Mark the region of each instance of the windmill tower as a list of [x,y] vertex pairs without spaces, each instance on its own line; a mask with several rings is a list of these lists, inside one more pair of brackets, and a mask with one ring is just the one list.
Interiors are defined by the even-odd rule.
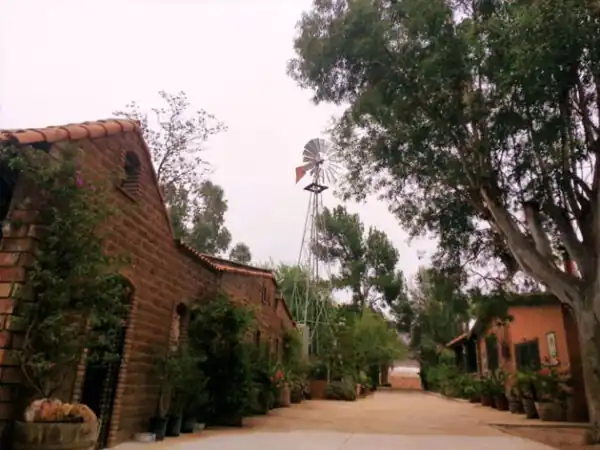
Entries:
[[323,206],[322,194],[336,178],[339,172],[336,152],[330,143],[322,139],[312,139],[305,145],[303,153],[303,165],[296,168],[296,184],[308,175],[311,181],[303,189],[309,193],[309,198],[300,250],[298,258],[298,267],[303,270],[298,270],[297,274],[302,276],[295,280],[292,296],[292,310],[296,320],[303,332],[305,353],[318,353],[319,341],[319,330],[328,324],[327,310],[330,299],[319,285],[329,280],[330,271],[317,257],[314,250],[319,238],[319,223]]

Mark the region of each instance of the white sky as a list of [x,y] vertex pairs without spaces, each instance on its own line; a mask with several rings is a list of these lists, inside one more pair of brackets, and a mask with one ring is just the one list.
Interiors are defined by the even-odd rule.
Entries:
[[[286,63],[293,55],[292,43],[296,24],[302,12],[310,7],[310,0],[77,0],[0,0],[0,128],[27,128],[103,119],[132,100],[149,107],[158,103],[158,90],[186,91],[193,107],[205,109],[227,124],[229,131],[211,139],[205,156],[214,167],[213,181],[223,186],[229,205],[226,221],[235,242],[244,241],[250,246],[255,263],[268,260],[294,262],[298,256],[308,198],[301,185],[294,185],[294,168],[300,164],[302,148],[309,139],[320,136],[337,110],[331,106],[314,106],[310,101],[310,92],[301,90],[286,74]],[[373,225],[387,232],[401,253],[401,269],[410,277],[424,260],[418,261],[417,250],[433,251],[433,243],[426,241],[413,242],[409,248],[406,235],[388,212],[385,204],[373,200],[365,205],[348,204],[350,211],[359,213],[367,226]],[[325,204],[332,207],[337,201],[327,194]]]

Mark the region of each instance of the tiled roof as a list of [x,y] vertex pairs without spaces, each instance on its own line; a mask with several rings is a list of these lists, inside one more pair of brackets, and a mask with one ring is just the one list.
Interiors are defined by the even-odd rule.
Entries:
[[138,122],[133,120],[113,119],[109,119],[90,122],[85,122],[77,124],[69,124],[61,126],[54,126],[42,128],[35,128],[15,130],[0,130],[0,141],[12,141],[24,145],[42,141],[52,143],[63,141],[75,141],[85,139],[91,139],[114,135],[125,132],[134,131],[140,132],[140,127]]
[[180,245],[193,254],[204,261],[217,271],[222,272],[237,273],[237,274],[262,277],[270,279],[277,285],[275,277],[271,270],[259,268],[238,263],[199,252],[191,247],[179,241],[179,245]]
[[[87,139],[95,139],[110,136],[117,135],[121,133],[132,132],[137,133],[140,139],[142,149],[146,154],[148,161],[152,161],[151,155],[144,138],[142,132],[139,122],[135,120],[125,119],[108,119],[102,120],[57,126],[53,126],[41,128],[34,128],[14,130],[0,130],[0,141],[7,141],[23,145],[31,144],[39,142],[46,142],[50,144],[66,141],[75,141]],[[163,205],[165,205],[164,198],[158,184],[158,178],[153,166],[150,163],[150,171],[152,175],[157,192]],[[162,210],[172,235],[173,231],[172,224],[166,206]]]

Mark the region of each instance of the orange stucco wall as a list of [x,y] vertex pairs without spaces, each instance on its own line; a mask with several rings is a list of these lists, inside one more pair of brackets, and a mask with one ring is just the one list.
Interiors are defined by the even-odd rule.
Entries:
[[568,348],[565,328],[563,318],[563,312],[560,305],[540,305],[536,306],[517,306],[510,308],[509,313],[514,319],[504,327],[491,324],[478,340],[479,364],[480,370],[485,371],[487,366],[483,367],[483,362],[487,360],[485,345],[485,337],[493,333],[497,336],[499,343],[504,342],[508,345],[508,356],[501,351],[499,357],[500,366],[511,372],[516,370],[515,345],[527,341],[538,339],[539,350],[542,363],[549,355],[549,351],[546,334],[554,331],[556,337],[557,359],[561,366],[568,366],[570,357]]

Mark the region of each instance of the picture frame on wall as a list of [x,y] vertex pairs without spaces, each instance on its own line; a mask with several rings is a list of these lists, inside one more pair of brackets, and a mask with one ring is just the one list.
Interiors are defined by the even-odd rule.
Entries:
[[548,350],[548,354],[550,362],[553,365],[558,363],[558,357],[556,341],[556,334],[557,333],[553,332],[546,333],[546,338]]

